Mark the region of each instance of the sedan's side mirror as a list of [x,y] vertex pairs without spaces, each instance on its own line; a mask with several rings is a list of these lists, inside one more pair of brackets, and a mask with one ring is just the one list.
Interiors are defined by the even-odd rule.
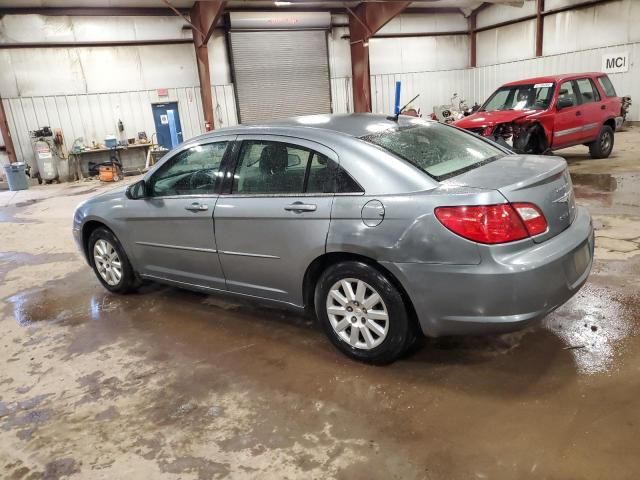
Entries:
[[144,179],[130,185],[126,190],[126,194],[127,198],[134,200],[141,199],[146,197],[146,184]]
[[557,109],[559,110],[570,107],[574,106],[574,104],[571,98],[565,98],[560,98],[557,103]]

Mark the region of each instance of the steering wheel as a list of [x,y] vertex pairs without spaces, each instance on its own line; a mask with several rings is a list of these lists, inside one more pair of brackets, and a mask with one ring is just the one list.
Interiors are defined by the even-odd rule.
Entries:
[[204,190],[211,189],[215,183],[215,179],[213,171],[204,169],[206,170],[199,170],[190,175],[189,184],[190,190]]

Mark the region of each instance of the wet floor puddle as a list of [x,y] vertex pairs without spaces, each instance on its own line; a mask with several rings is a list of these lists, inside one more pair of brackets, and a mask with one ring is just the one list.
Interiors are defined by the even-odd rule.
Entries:
[[640,173],[621,173],[617,174],[601,173],[572,173],[571,174],[572,181],[577,198],[588,202],[592,202],[607,207],[636,207],[640,208]]
[[[267,356],[281,358],[288,355],[285,350],[277,352],[282,347],[293,347],[298,350],[310,347],[322,356],[332,356],[333,351],[312,319],[297,313],[249,303],[235,303],[222,296],[210,296],[152,284],[143,288],[140,293],[126,296],[113,295],[101,288],[93,279],[90,272],[78,272],[62,285],[49,284],[43,288],[18,294],[8,299],[10,314],[18,324],[24,327],[36,327],[41,324],[57,324],[64,327],[85,326],[83,330],[74,334],[69,350],[73,353],[81,353],[129,335],[147,339],[150,349],[179,351],[202,356],[201,361],[217,361],[219,353],[239,350],[270,350]],[[518,356],[523,343],[533,356],[537,347],[541,356],[550,348],[569,352],[581,373],[599,373],[612,368],[618,348],[626,338],[635,335],[640,314],[640,297],[588,283],[572,300],[550,315],[540,327],[501,336],[473,337],[455,337],[425,340],[423,347],[410,355],[407,360],[437,364],[488,362],[502,362],[501,357]],[[84,286],[79,290],[71,287],[79,284]]]

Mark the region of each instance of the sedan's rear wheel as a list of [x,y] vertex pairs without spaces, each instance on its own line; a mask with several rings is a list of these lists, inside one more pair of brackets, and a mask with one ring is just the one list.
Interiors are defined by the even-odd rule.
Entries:
[[91,264],[98,279],[106,289],[115,293],[127,293],[137,287],[137,279],[132,267],[119,241],[111,231],[105,228],[98,228],[91,233],[88,243],[88,253]]
[[327,335],[334,345],[344,353],[357,360],[378,364],[387,364],[398,358],[403,352],[411,336],[411,327],[401,294],[388,278],[370,265],[360,262],[341,262],[330,267],[323,273],[316,286],[315,299],[316,314]]
[[364,281],[353,278],[346,278],[335,283],[331,288],[327,297],[326,307],[328,317],[335,334],[354,348],[364,350],[370,350],[380,345],[386,338],[389,328],[389,317],[386,306],[379,293],[372,287]]

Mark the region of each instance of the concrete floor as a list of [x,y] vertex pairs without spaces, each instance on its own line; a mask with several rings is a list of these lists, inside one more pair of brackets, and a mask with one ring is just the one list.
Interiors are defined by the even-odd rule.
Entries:
[[540,327],[503,337],[428,339],[421,350],[387,368],[371,367],[350,361],[334,350],[311,320],[284,311],[152,285],[131,297],[107,294],[76,251],[70,232],[72,211],[80,201],[109,187],[94,182],[37,187],[25,192],[0,192],[0,366],[0,479],[108,478],[203,479],[215,478],[470,479],[637,479],[640,475],[640,336],[640,153],[640,128],[618,134],[611,159],[592,161],[583,147],[561,152],[570,163],[579,202],[591,208],[597,228],[596,263],[588,283],[576,297],[553,314]]

